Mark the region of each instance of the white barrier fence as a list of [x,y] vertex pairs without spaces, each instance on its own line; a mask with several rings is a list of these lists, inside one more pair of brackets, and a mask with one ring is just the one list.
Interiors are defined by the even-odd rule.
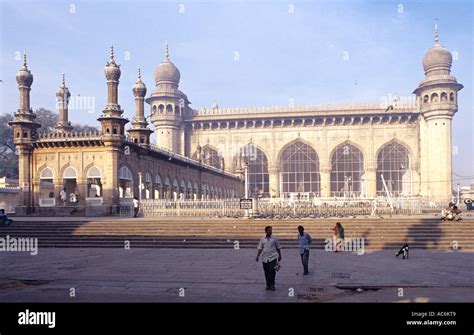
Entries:
[[[313,216],[360,215],[416,214],[420,214],[428,204],[420,198],[392,198],[393,210],[385,198],[369,199],[320,198],[298,201],[286,199],[272,198],[258,199],[258,211],[262,217],[277,215],[308,217]],[[148,217],[167,216],[236,217],[244,216],[245,211],[240,208],[240,199],[231,199],[194,201],[146,200],[141,201],[140,216]],[[120,211],[122,216],[133,216],[133,204],[123,203],[124,209]]]
[[259,199],[259,213],[264,216],[273,215],[284,215],[307,216],[313,215],[320,216],[353,215],[377,215],[400,214],[421,214],[423,204],[421,198],[403,198],[392,198],[393,210],[385,198],[369,199],[339,198],[314,198],[311,200],[298,201],[286,199]]
[[158,200],[142,200],[141,205],[141,212],[145,217],[168,216],[200,216],[204,217],[208,216],[231,217],[238,217],[244,215],[244,210],[240,210],[240,199],[233,198],[231,199],[213,200],[191,201],[180,201]]

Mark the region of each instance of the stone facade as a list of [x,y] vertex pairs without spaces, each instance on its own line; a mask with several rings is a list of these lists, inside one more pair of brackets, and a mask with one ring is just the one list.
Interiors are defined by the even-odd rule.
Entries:
[[[56,131],[50,134],[38,134],[35,116],[30,107],[29,94],[33,78],[25,62],[17,77],[20,93],[20,107],[11,124],[19,154],[20,205],[24,210],[72,203],[80,208],[88,204],[102,206],[107,213],[113,213],[125,199],[137,196],[148,199],[193,200],[236,197],[243,196],[242,173],[247,168],[251,196],[314,198],[329,197],[372,198],[379,196],[420,196],[432,201],[445,201],[452,197],[451,120],[457,110],[457,93],[462,87],[450,73],[452,57],[449,51],[440,45],[436,28],[434,45],[423,58],[425,77],[414,91],[416,98],[405,101],[395,100],[381,103],[221,109],[215,104],[209,109],[195,110],[190,107],[188,98],[179,88],[180,72],[170,59],[167,45],[164,60],[155,70],[155,88],[146,99],[147,90],[139,72],[133,91],[135,98],[135,114],[129,129],[125,132],[126,119],[118,102],[118,87],[121,70],[114,60],[113,49],[104,71],[107,80],[108,101],[99,120],[101,127],[97,133],[74,133],[68,120],[67,102],[70,96],[64,78],[57,93],[60,115]],[[145,102],[149,105],[150,118],[155,130],[149,129],[144,107]],[[150,135],[155,132],[156,145],[150,143]],[[68,197],[61,199],[62,188]]]
[[123,112],[118,103],[118,86],[121,73],[119,66],[115,63],[113,50],[104,71],[107,80],[108,92],[107,104],[99,120],[102,128],[96,132],[74,132],[68,119],[67,106],[70,95],[64,79],[57,93],[60,111],[57,127],[54,133],[38,133],[39,124],[35,122],[35,115],[30,107],[29,94],[33,80],[33,76],[27,66],[25,54],[24,64],[17,76],[20,92],[20,107],[11,123],[14,133],[14,141],[19,151],[19,205],[16,209],[17,214],[78,215],[90,215],[119,214],[121,205],[130,205],[132,198],[146,199],[189,200],[199,200],[233,198],[243,196],[243,182],[241,177],[185,157],[177,153],[166,150],[150,143],[151,130],[144,116],[143,106],[146,89],[139,72],[137,81],[133,89],[136,102],[136,112],[126,136],[125,126],[129,121],[122,116]]

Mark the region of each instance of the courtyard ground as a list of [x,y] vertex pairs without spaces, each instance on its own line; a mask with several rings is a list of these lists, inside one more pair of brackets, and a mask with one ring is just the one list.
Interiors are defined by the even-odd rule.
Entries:
[[298,249],[283,249],[282,267],[277,276],[277,291],[264,291],[265,284],[261,262],[255,262],[256,250],[248,249],[186,249],[132,248],[40,248],[36,257],[24,252],[0,252],[0,302],[474,302],[474,252],[462,251],[411,250],[409,260],[397,259],[391,250],[368,251],[364,254],[327,252],[323,250],[312,250],[310,258],[310,275],[303,277]]

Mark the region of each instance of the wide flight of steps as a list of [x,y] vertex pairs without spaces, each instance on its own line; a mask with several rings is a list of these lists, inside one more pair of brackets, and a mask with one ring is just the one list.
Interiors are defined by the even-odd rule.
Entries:
[[39,247],[107,247],[124,248],[126,241],[133,248],[235,248],[256,248],[259,239],[264,233],[264,226],[269,225],[273,226],[273,234],[279,238],[283,248],[296,248],[297,225],[303,225],[308,233],[312,235],[314,242],[312,247],[324,249],[326,243],[325,239],[332,238],[332,229],[337,221],[341,222],[345,229],[345,238],[364,238],[365,250],[398,249],[405,243],[409,243],[411,248],[446,250],[452,250],[454,245],[463,250],[474,250],[474,217],[458,222],[444,222],[436,218],[426,219],[411,217],[398,218],[382,218],[331,219],[271,220],[220,219],[194,219],[190,218],[176,219],[163,218],[149,219],[130,219],[116,218],[98,219],[90,218],[80,221],[64,219],[64,221],[50,221],[46,218],[39,221],[25,221],[15,220],[11,226],[0,226],[0,238],[7,236],[37,238]]

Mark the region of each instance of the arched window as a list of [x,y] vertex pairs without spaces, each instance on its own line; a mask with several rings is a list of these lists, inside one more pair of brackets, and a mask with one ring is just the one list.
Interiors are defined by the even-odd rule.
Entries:
[[93,166],[88,169],[87,174],[87,198],[101,198],[102,196],[102,192],[101,173],[100,171],[97,167]]
[[157,109],[156,105],[153,105],[152,111],[152,115],[156,114]]
[[133,197],[133,176],[129,168],[125,166],[122,166],[119,171],[119,194],[120,198],[129,198]]
[[429,96],[427,95],[425,95],[423,99],[423,103],[428,103],[429,101]]
[[78,200],[77,178],[77,174],[75,169],[71,165],[64,170],[63,175],[63,180],[62,191],[65,191],[65,193],[60,194],[63,204],[77,204]]
[[388,190],[393,196],[411,195],[411,174],[409,153],[406,147],[394,141],[389,143],[384,145],[380,151],[377,158],[377,194],[385,194],[385,188],[382,179],[382,175]]
[[453,102],[454,100],[454,93],[450,93],[450,101]]
[[248,179],[249,195],[252,197],[261,196],[268,196],[269,192],[269,184],[268,161],[267,157],[261,150],[251,143],[250,143],[240,149],[240,154],[236,162],[235,169],[241,169],[246,163],[248,166]]
[[337,147],[332,156],[331,163],[331,196],[338,196],[351,197],[360,195],[364,186],[362,185],[363,181],[364,167],[363,156],[360,150],[354,146],[348,143]]
[[[208,145],[206,145],[202,147],[201,154],[201,162],[208,165],[212,166],[218,169],[222,169],[222,165],[223,161],[219,152]],[[198,160],[199,156],[198,152],[196,150],[191,157],[191,159],[196,160]]]
[[40,172],[39,179],[39,205],[43,207],[44,206],[54,206],[55,204],[54,182],[53,179],[54,177],[52,169],[46,167]]
[[163,114],[164,110],[164,105],[160,104],[158,108],[160,114]]
[[150,199],[152,194],[152,180],[151,175],[147,172],[146,174],[145,172],[144,180],[143,178],[141,188],[142,192],[142,196],[141,194],[142,199]]
[[441,100],[442,102],[446,102],[447,100],[447,94],[444,92],[442,92],[441,95]]
[[169,114],[173,114],[173,109],[172,105],[168,104],[166,107],[166,113]]
[[319,196],[320,187],[319,158],[315,150],[308,145],[298,140],[287,145],[284,149],[281,155],[280,166],[282,191],[285,195],[294,196],[288,193],[298,193],[300,197],[302,193],[314,193]]
[[438,102],[438,95],[437,93],[433,93],[431,96],[431,102],[434,103]]
[[156,175],[155,178],[154,195],[154,199],[158,199],[162,198],[162,191],[163,187],[162,180],[160,176],[161,175]]
[[172,186],[172,200],[177,201],[179,197],[179,184],[177,179],[175,178],[174,178]]

